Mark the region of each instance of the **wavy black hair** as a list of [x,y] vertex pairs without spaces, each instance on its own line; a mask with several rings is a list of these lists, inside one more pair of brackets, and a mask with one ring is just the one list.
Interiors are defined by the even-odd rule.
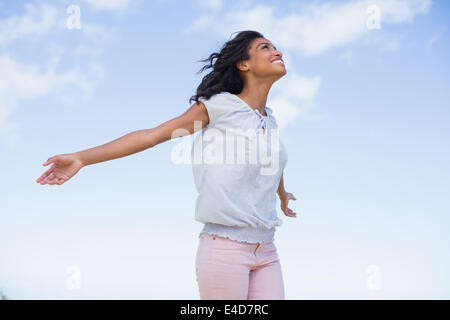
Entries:
[[198,73],[202,73],[205,69],[214,68],[211,72],[203,77],[202,81],[197,88],[196,94],[189,99],[189,103],[195,101],[198,103],[200,97],[204,97],[207,101],[212,95],[225,91],[235,94],[239,94],[243,88],[243,80],[236,65],[240,61],[250,59],[249,53],[250,45],[253,39],[258,38],[265,38],[262,34],[256,31],[246,30],[248,31],[240,31],[235,37],[224,44],[219,52],[214,52],[207,59],[197,61],[204,62],[209,61],[209,63],[202,67]]

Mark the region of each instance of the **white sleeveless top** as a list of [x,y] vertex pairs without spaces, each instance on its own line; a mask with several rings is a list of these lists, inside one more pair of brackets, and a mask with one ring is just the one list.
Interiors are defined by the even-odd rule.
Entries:
[[195,184],[199,194],[196,203],[195,220],[205,224],[199,235],[206,232],[242,242],[260,243],[274,239],[275,227],[282,225],[283,221],[277,217],[276,203],[277,191],[283,170],[287,162],[287,152],[279,136],[279,129],[271,108],[265,107],[266,116],[262,115],[257,109],[253,109],[237,95],[224,91],[212,96],[209,100],[199,99],[207,109],[210,121],[208,125],[199,132],[194,141],[191,156]]

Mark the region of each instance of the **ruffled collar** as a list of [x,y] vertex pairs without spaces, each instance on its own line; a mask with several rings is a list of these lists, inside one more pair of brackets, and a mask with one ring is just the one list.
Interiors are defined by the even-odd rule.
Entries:
[[259,115],[266,118],[271,116],[272,114],[272,110],[271,108],[266,106],[265,108],[266,114],[266,116],[264,116],[260,113],[258,109],[254,109],[255,112],[259,114],[257,115]]
[[264,118],[267,118],[271,116],[273,110],[269,107],[266,106],[265,109],[266,116],[263,116],[258,109],[253,109],[243,100],[238,96],[237,95],[226,91],[222,91],[221,93],[224,93],[229,95],[236,99],[236,101],[237,101],[242,104],[251,111],[256,113],[260,116]]
[[267,127],[267,122],[273,121],[273,119],[272,115],[273,111],[270,107],[266,106],[265,105],[265,110],[266,116],[263,116],[258,109],[253,109],[243,100],[238,96],[229,92],[225,91],[221,92],[227,94],[231,97],[236,100],[239,104],[243,106],[250,112],[251,112],[257,116],[259,120],[258,127],[258,128],[262,129],[266,129]]

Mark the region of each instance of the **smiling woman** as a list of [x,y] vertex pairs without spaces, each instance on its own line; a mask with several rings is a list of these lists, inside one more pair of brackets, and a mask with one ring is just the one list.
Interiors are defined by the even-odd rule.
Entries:
[[[261,149],[275,155],[276,163],[272,170],[266,171],[261,160],[255,163],[219,164],[193,161],[193,173],[198,194],[195,217],[205,225],[199,235],[199,243],[196,260],[196,274],[201,299],[284,299],[284,286],[280,262],[274,240],[275,228],[282,225],[282,220],[277,217],[276,204],[276,195],[280,197],[281,209],[288,218],[297,216],[287,205],[290,200],[297,200],[293,194],[285,191],[283,183],[283,171],[287,162],[287,153],[278,135],[278,124],[271,108],[266,105],[267,98],[271,85],[287,73],[281,54],[271,42],[257,31],[242,31],[226,43],[219,52],[212,53],[205,61],[210,61],[200,72],[212,67],[212,72],[206,75],[189,101],[196,101],[184,113],[153,128],[135,131],[103,145],[73,153],[56,155],[50,158],[42,165],[53,165],[36,180],[40,184],[61,185],[70,179],[82,168],[89,165],[130,155],[155,146],[163,142],[201,130],[216,130],[227,138],[234,138],[237,132],[247,131],[250,143],[244,148],[243,154],[253,154],[254,138],[263,129],[263,141],[258,144],[257,153],[261,154]],[[203,142],[196,140],[193,150],[199,150],[202,157],[207,157],[212,145],[217,145],[216,141]],[[265,133],[276,130],[276,135]]]

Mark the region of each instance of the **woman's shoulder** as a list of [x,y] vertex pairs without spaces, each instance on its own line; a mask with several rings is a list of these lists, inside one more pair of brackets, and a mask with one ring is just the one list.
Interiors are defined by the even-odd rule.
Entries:
[[237,109],[236,100],[234,99],[232,94],[226,91],[222,91],[214,94],[208,98],[202,97],[198,99],[205,105],[207,110],[211,124],[213,124],[219,119],[223,119],[224,116],[229,115],[225,118],[229,119],[233,112]]
[[200,97],[199,100],[202,100],[202,102],[206,101],[212,103],[224,103],[229,102],[229,103],[234,101],[233,96],[232,94],[226,91],[220,91],[222,92],[215,93],[208,98],[204,97]]
[[198,99],[204,103],[208,111],[214,112],[215,111],[220,113],[234,111],[240,106],[239,103],[234,95],[226,91],[222,91],[214,94],[208,98],[202,97]]

